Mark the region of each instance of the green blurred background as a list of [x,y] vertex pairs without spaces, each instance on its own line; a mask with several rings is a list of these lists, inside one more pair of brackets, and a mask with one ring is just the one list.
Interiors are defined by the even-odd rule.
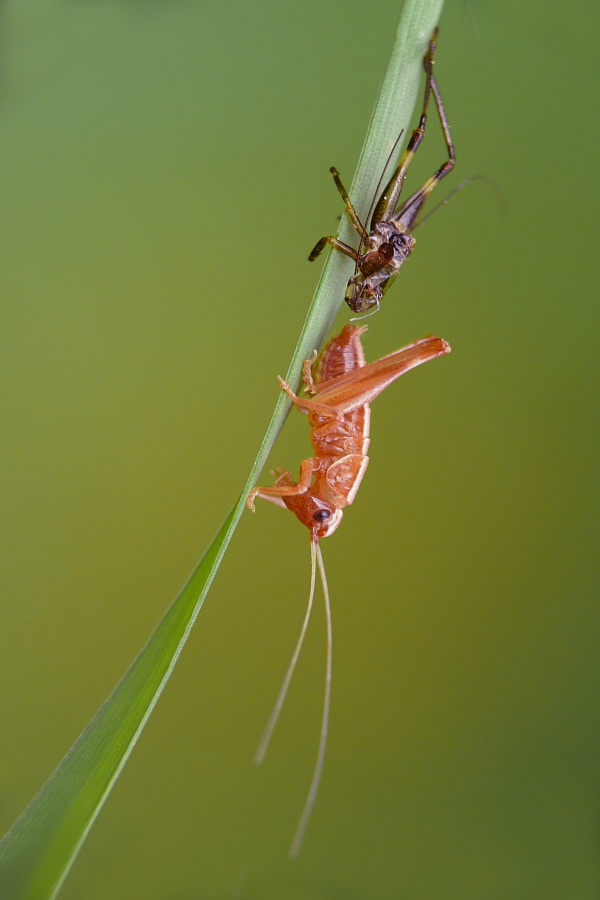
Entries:
[[[301,856],[291,863],[286,856],[312,773],[321,711],[326,636],[320,607],[265,766],[250,764],[300,627],[309,579],[308,536],[295,518],[266,503],[244,517],[178,667],[66,883],[64,900],[379,898],[597,898],[600,889],[599,620],[597,597],[597,218],[591,200],[596,192],[599,8],[594,2],[448,2],[443,13],[436,70],[455,139],[459,164],[447,187],[480,172],[501,186],[506,211],[482,182],[471,184],[417,231],[417,248],[364,340],[370,361],[430,332],[450,340],[454,353],[407,376],[374,403],[370,470],[342,528],[323,546],[334,610],[334,676],[331,730],[322,787]],[[285,371],[320,269],[305,260],[317,237],[334,229],[342,206],[327,170],[334,163],[349,183],[397,26],[398,2],[204,2],[197,0],[7,0],[0,6],[0,195],[3,536],[0,628],[0,825],[3,832],[25,806],[118,680],[203,552],[244,484],[279,391],[274,375]],[[289,419],[270,463],[293,469],[310,453],[305,419]],[[409,178],[412,190],[445,159],[440,130],[435,118]]]

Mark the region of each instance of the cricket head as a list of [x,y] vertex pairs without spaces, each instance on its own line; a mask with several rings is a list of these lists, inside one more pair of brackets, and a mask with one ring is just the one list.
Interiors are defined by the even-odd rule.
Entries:
[[302,494],[283,498],[286,505],[311,532],[311,536],[316,539],[330,536],[338,528],[343,516],[343,510],[314,495],[310,490]]
[[415,244],[415,240],[411,234],[399,230],[394,223],[382,222],[376,226],[376,230],[370,235],[366,243],[370,249],[359,257],[355,274],[349,279],[345,295],[346,302],[354,312],[363,313],[374,307],[378,308],[385,293],[395,279],[402,265],[410,254]]
[[384,291],[380,284],[374,282],[373,276],[366,278],[359,272],[349,280],[345,295],[345,300],[351,310],[360,314],[366,312],[373,307],[379,307]]

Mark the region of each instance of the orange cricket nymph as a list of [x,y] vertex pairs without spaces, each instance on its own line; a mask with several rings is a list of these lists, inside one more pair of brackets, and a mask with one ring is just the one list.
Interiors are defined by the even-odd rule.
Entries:
[[262,762],[286,695],[305,636],[313,604],[317,561],[324,589],[327,627],[327,659],[323,713],[317,759],[309,791],[290,851],[293,857],[298,854],[317,793],[323,767],[328,726],[332,663],[332,629],[329,597],[319,538],[331,535],[341,522],[344,508],[353,502],[368,465],[370,402],[395,380],[416,366],[450,352],[450,344],[438,337],[426,337],[370,364],[366,365],[361,338],[367,327],[347,324],[338,336],[332,338],[318,359],[316,353],[303,364],[303,380],[311,399],[297,396],[286,381],[280,378],[281,387],[300,410],[308,414],[314,455],[301,463],[299,481],[295,482],[288,470],[278,469],[279,475],[273,487],[255,487],[249,494],[247,505],[254,510],[254,498],[260,496],[290,509],[310,531],[312,570],[308,605],[300,635],[275,705],[255,757],[255,762]]
[[307,412],[311,430],[310,438],[316,455],[302,461],[298,483],[285,469],[278,469],[279,476],[273,486],[253,488],[246,504],[253,510],[255,496],[278,500],[291,510],[310,529],[312,541],[331,535],[341,522],[344,508],[353,502],[368,465],[370,402],[395,380],[416,366],[450,352],[450,345],[441,338],[431,336],[424,338],[370,364],[366,364],[361,338],[367,327],[347,324],[339,335],[332,338],[315,364],[315,358],[304,361],[303,378],[307,391],[314,399],[299,397],[284,380],[280,379],[281,386],[299,409]]

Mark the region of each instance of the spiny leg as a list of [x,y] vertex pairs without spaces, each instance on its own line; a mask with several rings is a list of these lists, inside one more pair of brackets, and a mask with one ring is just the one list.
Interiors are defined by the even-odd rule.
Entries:
[[[365,233],[365,229],[345,188],[335,167],[331,167],[330,171],[333,176],[336,186],[343,199],[347,212],[354,227],[362,238]],[[327,243],[357,261],[358,256],[356,251],[348,245],[331,235],[320,239],[311,252],[309,256],[309,261],[314,261],[322,251]]]
[[339,173],[335,167],[331,167],[330,171],[334,179],[337,188],[344,202],[348,214],[354,227],[361,235],[364,233],[365,229],[345,188],[340,178]]
[[413,195],[407,201],[391,219],[401,231],[409,232],[414,229],[418,217],[429,195],[445,176],[453,170],[455,163],[455,153],[450,130],[442,100],[435,78],[431,76],[431,90],[434,96],[443,131],[448,154],[448,158],[430,179]]
[[440,169],[440,171],[451,163],[450,170],[453,166],[455,161],[455,153],[449,125],[445,111],[444,105],[435,79],[432,75],[431,85],[442,127],[447,148],[449,160]]
[[317,258],[328,243],[337,250],[350,257],[356,262],[358,256],[356,250],[338,239],[334,235],[329,235],[321,238],[317,243],[309,255],[308,260],[312,262]]
[[377,203],[372,216],[371,223],[372,230],[380,221],[387,221],[391,219],[400,196],[409,166],[424,136],[425,131],[433,77],[433,65],[438,29],[436,29],[430,42],[424,61],[426,76],[422,109],[418,127],[414,131],[396,169]]

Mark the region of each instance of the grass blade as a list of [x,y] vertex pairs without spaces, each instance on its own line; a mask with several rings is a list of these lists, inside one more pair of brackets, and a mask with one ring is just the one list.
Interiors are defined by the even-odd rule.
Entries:
[[[290,401],[282,392],[242,495],[188,582],[126,674],[32,802],[0,843],[0,896],[9,900],[44,900],[55,897],[93,823],[130,754],[171,673],[199,611],[244,508],[245,498],[261,471],[289,409]],[[406,0],[388,68],[375,108],[350,193],[360,216],[364,217],[393,144],[402,129],[407,133],[421,78],[423,53],[440,14],[443,0]],[[329,253],[286,377],[294,387],[298,383],[302,361],[323,343],[343,299],[346,282],[352,273],[352,262],[338,253]],[[351,241],[351,228],[343,217],[338,234],[341,240]]]
[[0,843],[0,896],[9,900],[44,900],[55,896],[88,832],[129,756],[170,675],[207,593],[222,555],[233,517],[232,511],[183,590],[168,610],[149,640],[119,683],[29,806]]

